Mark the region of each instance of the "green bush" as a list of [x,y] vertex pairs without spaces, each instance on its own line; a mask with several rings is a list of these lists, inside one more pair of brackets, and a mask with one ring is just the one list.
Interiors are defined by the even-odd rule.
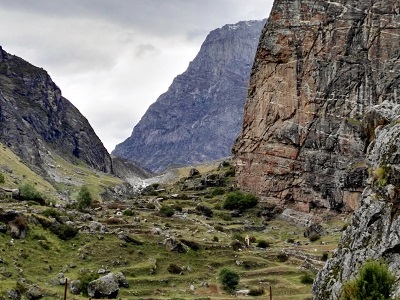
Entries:
[[197,205],[195,209],[196,209],[196,211],[203,215],[207,217],[211,217],[213,216],[213,212],[212,209],[204,205],[200,204],[198,205]]
[[61,214],[56,210],[52,208],[49,208],[45,210],[42,212],[42,216],[43,215],[47,217],[51,217],[55,219],[59,222],[61,222]]
[[225,190],[224,189],[220,187],[217,187],[213,189],[211,193],[211,196],[214,197],[216,196],[225,194]]
[[173,208],[169,206],[163,205],[160,209],[159,214],[162,216],[166,217],[170,217],[174,215],[174,210]]
[[182,268],[177,265],[173,263],[169,265],[167,269],[169,273],[174,274],[180,274],[182,272]]
[[254,287],[256,288],[252,287],[254,288],[250,288],[249,295],[252,296],[260,296],[264,294],[264,288],[262,287]]
[[263,249],[270,247],[270,244],[267,242],[263,240],[260,240],[259,242],[258,240],[257,247],[261,248],[265,248]]
[[327,261],[329,257],[329,256],[328,252],[323,252],[321,258],[322,261]]
[[314,280],[314,278],[310,272],[305,272],[301,275],[300,280],[302,284],[305,284],[309,285],[313,284]]
[[314,242],[320,239],[322,237],[317,233],[314,232],[310,234],[309,239],[311,242]]
[[4,184],[5,182],[5,177],[3,173],[0,173],[0,184]]
[[258,202],[258,200],[256,196],[252,194],[244,193],[240,191],[235,191],[227,194],[225,200],[223,204],[223,208],[231,210],[232,209],[237,209],[242,211],[256,206]]
[[363,266],[360,269],[357,277],[353,280],[346,282],[342,291],[341,300],[382,300],[391,299],[390,296],[393,290],[396,277],[389,270],[387,264],[381,261],[367,260]]
[[214,229],[221,232],[224,232],[224,230],[223,226],[219,225],[216,225],[215,224]]
[[134,214],[134,212],[132,210],[128,209],[127,209],[123,211],[123,215],[126,216],[133,216]]
[[20,196],[22,200],[31,200],[37,202],[42,205],[46,204],[45,203],[45,201],[43,197],[36,189],[32,184],[28,183],[24,184],[19,187],[20,192]]
[[84,271],[83,274],[82,272],[78,278],[79,281],[80,279],[80,288],[82,295],[87,297],[88,296],[88,291],[87,289],[90,282],[95,280],[99,278],[99,276],[98,274],[94,272]]
[[61,224],[57,226],[52,226],[50,227],[50,231],[57,235],[61,240],[68,240],[74,238],[78,233],[78,229],[72,226],[70,226],[65,224]]
[[89,190],[86,186],[82,186],[79,192],[77,199],[78,209],[85,209],[91,207],[93,200],[91,194]]
[[289,258],[285,253],[282,252],[278,254],[277,257],[278,261],[282,262],[286,262]]
[[225,289],[231,291],[238,285],[240,279],[239,274],[232,270],[227,268],[224,268],[219,271],[219,278],[220,282]]

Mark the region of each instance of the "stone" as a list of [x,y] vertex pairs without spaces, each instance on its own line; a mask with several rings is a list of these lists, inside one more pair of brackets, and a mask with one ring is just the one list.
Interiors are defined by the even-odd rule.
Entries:
[[236,177],[239,188],[260,195],[261,202],[275,202],[300,211],[307,211],[311,202],[318,201],[320,207],[338,211],[351,210],[360,202],[368,168],[365,151],[378,128],[389,121],[384,116],[371,118],[376,121],[362,122],[370,108],[386,101],[392,103],[393,111],[388,115],[395,115],[397,108],[400,65],[398,49],[400,45],[398,4],[397,0],[382,1],[352,0],[324,1],[296,0],[292,1],[276,0],[259,42],[251,75],[242,130],[233,148],[233,153],[236,160]]
[[114,274],[110,273],[93,281],[89,282],[88,287],[88,295],[93,298],[97,299],[102,298],[114,299],[117,298],[119,290],[119,286],[118,281]]
[[173,165],[185,165],[211,161],[231,155],[231,148],[240,130],[243,114],[243,107],[246,96],[250,72],[258,40],[266,20],[241,22],[233,25],[226,25],[221,28],[214,30],[207,36],[198,54],[190,64],[184,73],[176,77],[166,93],[162,94],[155,103],[151,105],[142,118],[132,131],[132,135],[116,147],[112,154],[119,157],[139,162],[148,169],[159,172]]
[[185,253],[187,252],[183,245],[173,237],[169,237],[163,241],[163,243],[168,251],[181,253]]
[[35,300],[43,298],[44,296],[43,292],[38,286],[34,285],[30,285],[26,293],[28,300]]
[[9,289],[11,290],[7,290],[7,294],[10,299],[13,300],[19,300],[21,299],[21,295],[20,292],[14,289]]
[[68,287],[69,287],[70,292],[74,295],[79,295],[81,292],[81,287],[80,289],[81,283],[81,281],[79,280],[74,280],[70,282]]
[[120,287],[129,288],[129,284],[126,278],[123,274],[122,272],[118,272],[114,274],[116,275],[115,276],[118,282],[119,286]]

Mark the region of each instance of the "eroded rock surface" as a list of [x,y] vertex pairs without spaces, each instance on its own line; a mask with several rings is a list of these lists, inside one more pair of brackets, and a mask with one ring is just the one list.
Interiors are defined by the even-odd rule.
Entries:
[[250,81],[242,132],[234,147],[234,153],[237,160],[237,179],[240,187],[263,196],[264,200],[287,203],[296,209],[306,211],[313,207],[324,207],[337,210],[352,210],[357,207],[367,176],[367,166],[365,162],[365,149],[374,137],[370,135],[384,120],[377,120],[376,124],[362,125],[362,119],[369,108],[384,101],[393,103],[400,102],[398,95],[400,65],[399,4],[397,0],[374,1],[358,0],[348,1],[296,0],[292,1],[276,0],[269,19],[260,40]]

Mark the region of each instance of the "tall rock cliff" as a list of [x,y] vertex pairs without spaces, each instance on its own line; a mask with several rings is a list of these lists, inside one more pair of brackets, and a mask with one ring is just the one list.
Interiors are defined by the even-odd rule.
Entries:
[[225,26],[209,33],[198,54],[184,73],[176,77],[166,93],[160,96],[157,100],[148,110],[133,130],[131,137],[118,145],[112,153],[117,156],[136,161],[153,171],[160,171],[172,165],[187,164],[210,161],[231,155],[231,148],[240,130],[249,76],[260,34],[266,21],[249,21]]
[[305,210],[318,206],[339,210],[356,208],[366,183],[368,166],[365,160],[365,149],[374,136],[374,129],[383,121],[378,119],[363,125],[362,121],[368,108],[385,101],[394,102],[398,101],[400,47],[399,30],[399,0],[340,0],[336,1],[314,0],[275,0],[269,20],[264,30],[258,47],[251,76],[242,131],[234,147],[234,153],[237,160],[237,176],[239,186],[262,196],[267,200],[293,205],[296,209]]
[[[350,225],[343,234],[338,247],[333,256],[318,274],[314,282],[313,290],[314,300],[334,300],[339,299],[343,284],[357,275],[358,269],[368,259],[382,259],[387,262],[391,271],[395,273],[397,278],[400,278],[400,143],[400,105],[387,101],[375,106],[366,114],[364,124],[381,124],[373,131],[374,137],[367,150],[371,173],[367,187],[363,193],[359,208],[355,211]],[[400,282],[398,279],[395,284],[395,296],[400,296]],[[391,70],[400,75],[400,58],[398,64]],[[399,24],[400,18],[397,14],[397,24]],[[400,27],[396,30],[400,31]]]
[[30,64],[19,57],[9,54],[0,47],[0,141],[11,149],[27,164],[34,170],[45,176],[49,176],[49,170],[55,167],[52,153],[57,154],[72,162],[79,159],[86,163],[94,169],[108,173],[112,172],[112,164],[110,156],[100,140],[97,136],[85,117],[66,99],[61,95],[61,91],[51,79],[47,72]]

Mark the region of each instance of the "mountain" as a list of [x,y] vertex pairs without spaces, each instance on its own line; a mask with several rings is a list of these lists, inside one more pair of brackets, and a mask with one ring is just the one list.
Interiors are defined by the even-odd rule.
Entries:
[[256,21],[240,22],[234,25],[227,25],[213,31],[208,35],[195,59],[191,62],[184,73],[176,77],[166,93],[162,94],[149,108],[138,124],[134,128],[131,136],[116,147],[112,154],[124,158],[138,162],[145,167],[153,171],[161,171],[172,165],[185,165],[216,160],[230,155],[232,145],[240,130],[249,76],[260,34],[266,21]]
[[307,212],[316,207],[332,209],[338,211],[352,211],[357,207],[364,189],[369,170],[365,152],[368,145],[374,138],[374,130],[386,121],[377,119],[369,122],[365,118],[366,114],[373,106],[387,101],[393,103],[398,102],[399,72],[399,12],[398,1],[393,0],[387,1],[312,1],[304,0],[290,1],[276,0],[268,23],[260,40],[251,77],[242,131],[234,147],[234,156],[237,161],[237,178],[239,187],[260,195],[264,200],[282,204]]
[[48,177],[55,177],[54,172],[57,163],[53,154],[57,154],[71,162],[82,161],[94,169],[107,173],[112,173],[112,162],[109,154],[87,120],[68,100],[63,97],[59,88],[51,79],[46,71],[33,65],[18,57],[7,53],[0,46],[0,141],[8,147],[36,172]]

